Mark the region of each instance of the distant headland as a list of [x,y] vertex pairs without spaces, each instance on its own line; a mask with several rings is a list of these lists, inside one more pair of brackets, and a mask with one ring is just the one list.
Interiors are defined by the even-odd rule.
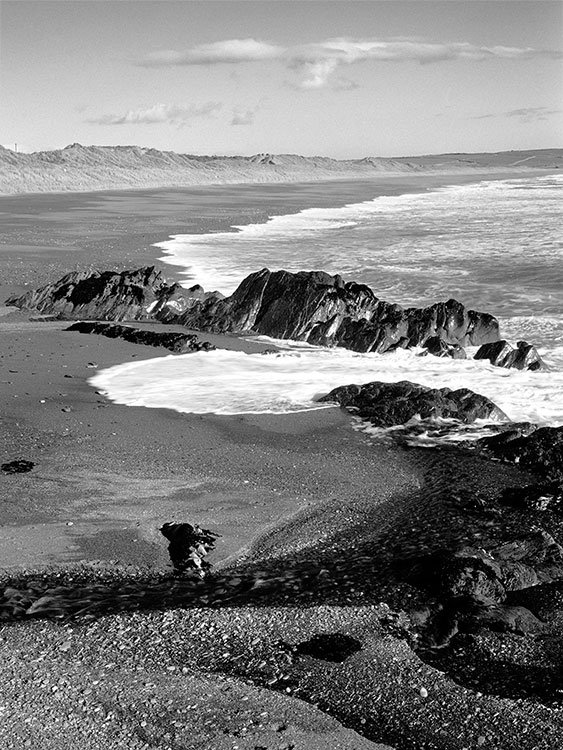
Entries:
[[20,153],[0,147],[0,194],[74,192],[165,187],[184,187],[196,185],[250,183],[297,182],[422,173],[503,172],[559,169],[563,167],[563,149],[550,149],[467,154],[459,153],[391,158],[369,157],[347,160],[338,160],[322,156],[309,157],[290,154],[258,154],[251,156],[210,156],[183,154],[136,146],[85,146],[75,143],[60,150]]

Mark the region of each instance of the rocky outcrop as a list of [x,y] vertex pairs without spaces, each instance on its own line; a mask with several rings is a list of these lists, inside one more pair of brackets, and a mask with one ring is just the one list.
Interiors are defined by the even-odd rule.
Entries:
[[524,341],[518,341],[515,349],[510,343],[505,340],[501,340],[483,344],[478,350],[474,356],[475,359],[488,359],[493,365],[506,368],[515,368],[521,370],[529,370],[534,371],[545,369],[545,365],[539,354],[534,346]]
[[419,346],[434,336],[451,346],[475,345],[498,340],[498,322],[493,316],[467,309],[453,298],[424,308],[406,308],[378,299],[369,287],[321,272],[274,272],[264,269],[248,276],[228,299],[216,292],[206,293],[198,286],[186,290],[175,284],[169,285],[153,267],[136,271],[70,274],[57,282],[8,300],[7,304],[57,315],[62,318],[117,320],[140,320],[153,319],[181,324],[191,329],[219,333],[256,333],[284,339],[294,339],[325,346],[340,346],[362,352],[388,352],[398,347]]
[[145,267],[137,270],[118,272],[109,271],[92,273],[84,271],[69,273],[58,281],[28,292],[21,296],[12,296],[6,301],[7,305],[54,315],[62,319],[128,320],[152,320],[172,321],[192,304],[197,303],[208,296],[199,285],[189,289],[183,289],[180,285],[168,283],[154,267]]
[[435,356],[442,357],[448,357],[454,359],[466,359],[467,355],[464,349],[458,344],[448,344],[438,336],[432,336],[424,342],[424,346],[429,353]]
[[496,457],[508,461],[518,463],[524,469],[540,474],[543,479],[552,481],[563,479],[563,427],[544,427],[535,430],[527,436],[520,436],[510,440],[500,440],[496,437],[479,441],[481,447]]
[[58,281],[28,292],[20,297],[12,297],[7,300],[6,304],[57,316],[64,319],[138,320],[149,319],[154,316],[154,310],[164,301],[170,299],[179,288],[177,285],[169,285],[152,266],[137,270],[117,273],[111,271],[90,273],[85,271],[69,273]]
[[293,273],[264,269],[247,277],[229,298],[219,300],[211,297],[199,304],[193,304],[178,320],[189,328],[220,333],[253,332],[278,338],[294,339],[325,346],[340,346],[362,352],[387,352],[399,346],[421,345],[429,338],[435,336],[449,344],[462,345],[498,340],[498,323],[493,316],[467,309],[454,299],[424,308],[406,308],[378,299],[369,287],[321,272],[305,272]]
[[202,341],[194,334],[188,334],[180,332],[160,332],[152,330],[145,330],[123,325],[108,323],[80,321],[69,326],[66,331],[101,335],[111,338],[119,338],[131,343],[156,347],[162,347],[177,353],[183,353],[199,351],[209,351],[217,348],[208,342]]
[[333,402],[354,410],[362,418],[377,426],[388,427],[404,424],[414,417],[422,419],[435,419],[442,418],[455,419],[466,424],[473,423],[476,419],[503,420],[509,419],[490,399],[466,389],[452,390],[448,388],[435,389],[405,381],[394,383],[383,383],[378,381],[362,385],[347,385],[334,389],[328,394],[319,399],[320,402]]

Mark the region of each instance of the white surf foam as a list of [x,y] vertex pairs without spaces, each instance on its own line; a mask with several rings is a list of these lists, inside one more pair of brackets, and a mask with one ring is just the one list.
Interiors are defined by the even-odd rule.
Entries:
[[274,341],[285,349],[279,354],[250,354],[221,350],[166,357],[117,366],[96,373],[90,381],[98,389],[105,391],[110,399],[120,404],[173,409],[180,412],[205,414],[283,413],[320,408],[314,399],[340,385],[375,381],[392,382],[406,380],[432,387],[469,388],[492,399],[513,421],[528,421],[544,424],[563,424],[563,372],[524,372],[494,367],[487,362],[470,359],[463,361],[416,355],[415,351],[402,350],[386,355],[354,353],[343,349],[326,349],[288,342]]

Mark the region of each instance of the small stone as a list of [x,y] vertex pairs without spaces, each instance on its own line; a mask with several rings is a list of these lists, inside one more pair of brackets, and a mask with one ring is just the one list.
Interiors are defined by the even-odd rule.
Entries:
[[422,698],[427,698],[428,696],[428,692],[425,687],[421,687],[419,693]]

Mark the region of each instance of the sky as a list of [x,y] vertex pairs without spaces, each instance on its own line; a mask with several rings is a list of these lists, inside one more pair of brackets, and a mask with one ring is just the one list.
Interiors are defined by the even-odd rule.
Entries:
[[194,154],[292,153],[352,158],[563,147],[563,2],[547,0],[237,0],[0,0],[0,144],[24,151],[52,150],[77,142],[87,145],[137,145]]

